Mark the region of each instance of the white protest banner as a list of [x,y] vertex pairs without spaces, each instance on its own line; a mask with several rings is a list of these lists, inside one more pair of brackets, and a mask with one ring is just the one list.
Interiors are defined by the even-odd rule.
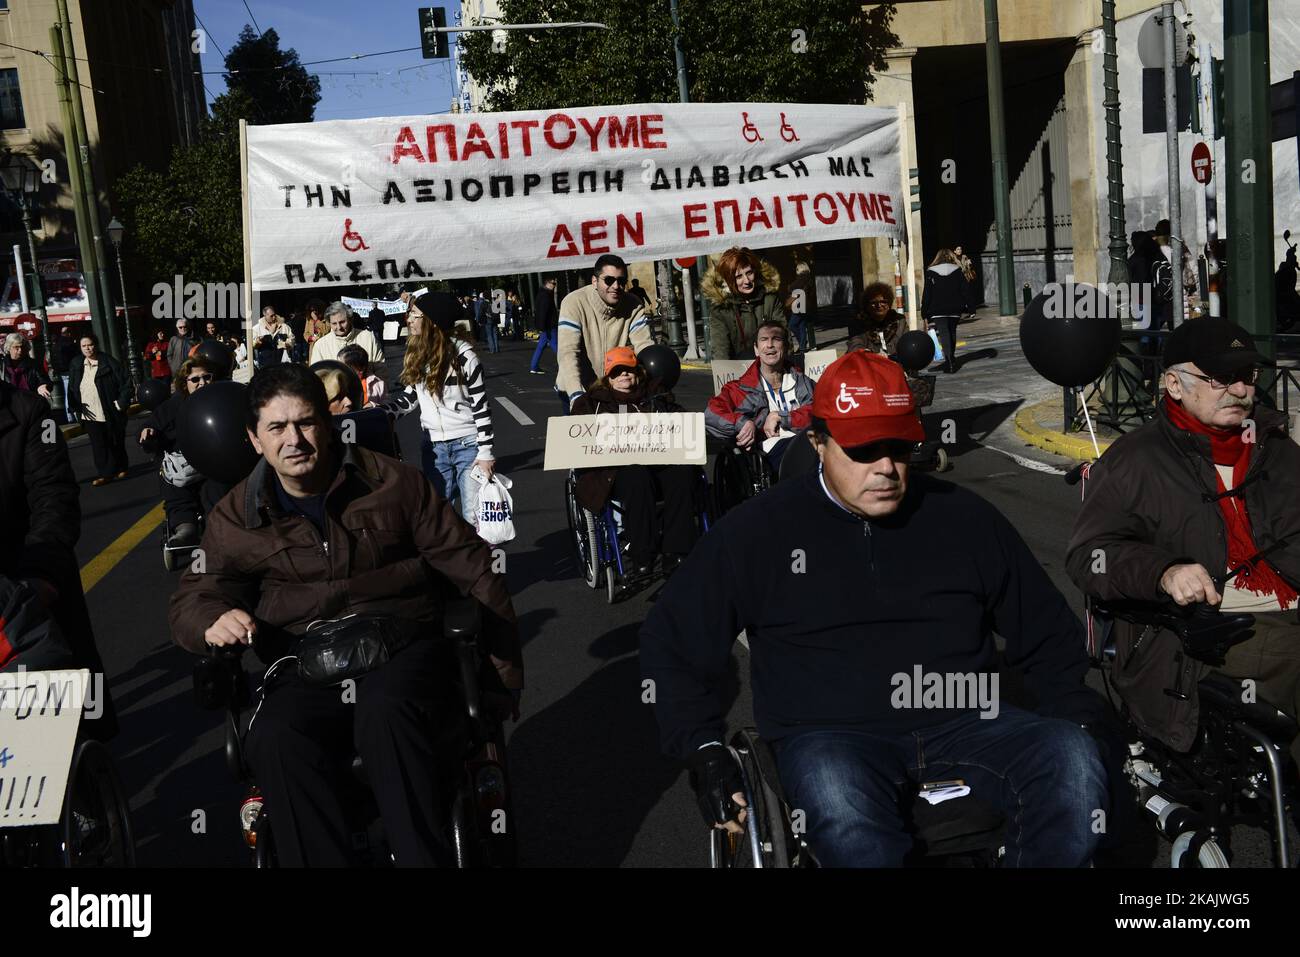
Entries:
[[361,299],[344,296],[340,300],[355,312],[367,316],[373,309],[377,308],[386,315],[405,314],[408,309],[407,303],[400,300],[389,301],[384,300]]
[[606,251],[637,261],[721,252],[732,246],[766,247],[870,236],[901,237],[905,205],[900,183],[898,110],[864,106],[748,103],[672,103],[535,111],[343,120],[246,127],[246,203],[251,288],[258,290],[523,273],[585,267]]
[[831,348],[805,353],[803,358],[804,366],[804,374],[809,378],[815,381],[820,378],[826,367],[839,357],[838,350]]
[[715,395],[719,394],[726,383],[740,378],[754,362],[754,360],[712,360],[711,367]]
[[704,413],[630,413],[557,416],[549,418],[543,470],[621,466],[634,464],[651,465],[705,465],[706,459]]
[[0,673],[0,827],[53,824],[58,822],[74,751],[76,735],[90,678],[88,670]]

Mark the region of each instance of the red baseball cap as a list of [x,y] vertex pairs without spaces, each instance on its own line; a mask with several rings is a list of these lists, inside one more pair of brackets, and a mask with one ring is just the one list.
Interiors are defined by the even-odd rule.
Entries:
[[826,422],[831,435],[840,446],[850,448],[889,439],[919,442],[924,439],[924,432],[903,368],[886,356],[855,349],[833,362],[826,368],[815,386],[812,414]]

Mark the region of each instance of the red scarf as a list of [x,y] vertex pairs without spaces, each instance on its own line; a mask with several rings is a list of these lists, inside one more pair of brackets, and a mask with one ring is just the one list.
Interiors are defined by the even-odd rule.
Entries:
[[[1179,403],[1166,398],[1162,404],[1166,414],[1173,426],[1191,433],[1206,436],[1210,439],[1213,463],[1217,466],[1232,466],[1232,488],[1239,487],[1247,474],[1254,442],[1245,442],[1241,429],[1223,430],[1206,426],[1194,418]],[[1244,497],[1225,495],[1217,500],[1228,536],[1228,568],[1235,568],[1251,559],[1258,551],[1253,535]],[[1274,595],[1284,611],[1296,601],[1297,593],[1266,560],[1260,559],[1244,566],[1235,579],[1235,587],[1260,595]],[[1216,467],[1215,472],[1218,493],[1222,494],[1228,490]]]

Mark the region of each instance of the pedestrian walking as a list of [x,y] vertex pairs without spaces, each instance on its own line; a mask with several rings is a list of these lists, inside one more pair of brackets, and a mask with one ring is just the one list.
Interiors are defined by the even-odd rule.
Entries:
[[170,390],[172,382],[172,371],[167,358],[168,343],[165,329],[159,328],[155,332],[153,341],[147,344],[144,351],[145,366],[150,377],[165,383]]
[[169,339],[167,354],[167,359],[170,369],[174,370],[179,369],[192,350],[200,340],[191,333],[191,328],[188,318],[179,318],[175,322],[176,334]]
[[547,277],[543,282],[537,296],[536,321],[538,332],[538,340],[530,364],[529,373],[537,375],[545,375],[539,364],[544,351],[548,346],[557,355],[556,330],[558,315],[555,298],[556,282],[555,277]]
[[7,335],[5,339],[3,360],[0,364],[0,373],[5,381],[17,389],[37,393],[48,402],[51,398],[50,379],[43,373],[38,364],[29,354],[29,344],[21,334],[15,332]]
[[956,329],[961,316],[973,311],[970,299],[970,288],[961,270],[957,256],[950,248],[940,248],[926,271],[920,312],[930,327],[937,331],[945,354],[943,370],[950,375],[958,370],[955,361]]
[[[60,335],[55,347],[53,358],[55,373],[60,376],[63,388],[63,394],[65,398],[64,413],[66,421],[70,423],[74,421],[70,403],[67,400],[70,368],[72,363],[80,354],[77,337],[72,324],[62,324],[60,330]],[[163,337],[165,341],[166,335],[164,331]]]
[[80,340],[81,355],[71,366],[68,403],[90,439],[97,475],[91,485],[101,486],[113,480],[127,478],[128,461],[125,445],[125,429],[131,394],[131,381],[119,360],[109,354],[100,352],[97,337],[92,333],[85,333]]

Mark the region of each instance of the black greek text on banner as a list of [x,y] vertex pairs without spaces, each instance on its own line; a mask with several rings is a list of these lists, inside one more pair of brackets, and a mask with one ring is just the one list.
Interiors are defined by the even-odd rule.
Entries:
[[729,104],[646,104],[549,111],[397,117],[247,127],[247,193],[252,289],[261,290],[523,273],[588,266],[607,251],[635,261],[720,252],[735,245],[762,247],[871,236],[901,238],[906,214],[900,180],[897,110],[837,105],[733,103]]

